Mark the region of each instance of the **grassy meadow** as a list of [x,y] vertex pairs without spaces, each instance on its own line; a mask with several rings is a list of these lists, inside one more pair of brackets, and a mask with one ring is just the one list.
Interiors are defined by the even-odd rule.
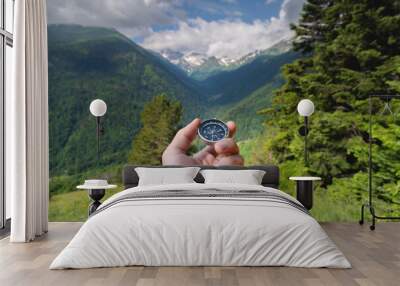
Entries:
[[[49,207],[49,221],[85,221],[88,216],[88,207],[90,203],[90,198],[89,198],[86,190],[78,190],[70,192],[58,194],[51,197]],[[114,194],[121,191],[123,187],[119,187],[115,189],[106,190],[106,194],[103,201]]]
[[[49,213],[49,221],[85,221],[88,215],[87,212],[90,201],[86,191],[82,190],[75,191],[53,195],[50,200]],[[349,203],[345,204],[341,201],[341,207],[338,209],[338,203],[325,189],[317,189],[314,198],[314,206],[310,213],[319,221],[357,221],[359,218],[359,204]],[[103,200],[122,190],[122,187],[118,187],[117,189],[107,190]],[[295,185],[291,182],[291,188],[287,192],[293,195],[295,194]]]

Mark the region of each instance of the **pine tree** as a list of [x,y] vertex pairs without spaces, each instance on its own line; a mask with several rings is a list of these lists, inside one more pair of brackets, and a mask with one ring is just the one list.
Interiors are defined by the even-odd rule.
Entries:
[[[372,94],[392,94],[400,91],[399,79],[400,75],[400,1],[381,0],[335,1],[309,0],[305,5],[299,25],[293,27],[296,33],[296,48],[305,53],[302,58],[284,67],[283,72],[286,82],[276,93],[267,123],[269,130],[275,125],[274,136],[266,139],[266,146],[278,163],[295,162],[302,166],[303,156],[303,140],[297,132],[302,122],[296,111],[297,103],[304,98],[309,98],[315,103],[316,111],[311,118],[310,137],[310,173],[322,176],[326,186],[332,184],[336,180],[345,180],[349,182],[346,192],[353,192],[353,196],[360,197],[366,189],[366,181],[355,181],[361,178],[365,179],[367,163],[368,115],[368,96]],[[400,141],[400,122],[397,116],[382,120],[376,118],[374,138],[375,148],[383,152],[374,164],[377,185],[393,184],[400,188],[400,175],[396,160],[397,141]],[[373,101],[373,113],[378,114],[383,103],[378,100]],[[393,102],[393,109],[399,111],[400,104]],[[390,157],[394,160],[394,164],[388,162]],[[381,197],[385,196],[382,189]]]
[[132,149],[127,160],[133,164],[148,165],[160,165],[163,152],[170,142],[178,129],[178,125],[181,119],[182,113],[182,107],[181,102],[169,100],[165,94],[162,94],[153,98],[150,102],[146,104],[141,114],[141,121],[142,127],[133,140]]
[[306,54],[313,51],[316,43],[323,42],[327,37],[328,33],[332,27],[329,27],[324,13],[327,9],[333,5],[333,0],[309,0],[304,4],[301,15],[300,20],[298,25],[292,25],[291,28],[296,32],[296,38],[293,44],[296,51],[300,51],[304,54]]

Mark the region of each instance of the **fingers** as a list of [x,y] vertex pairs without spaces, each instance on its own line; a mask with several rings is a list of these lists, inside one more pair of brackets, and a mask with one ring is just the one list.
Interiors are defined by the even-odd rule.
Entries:
[[226,124],[229,130],[229,137],[233,137],[236,132],[237,127],[235,123],[236,122],[230,121],[229,120]]
[[237,165],[241,166],[244,164],[244,160],[242,156],[240,156],[239,151],[239,147],[235,141],[231,138],[226,138],[214,144],[214,148],[217,155],[214,164],[215,166],[230,165]]
[[193,158],[204,165],[212,165],[212,164],[215,159],[215,158],[217,155],[216,153],[213,145],[208,145],[201,150],[195,154],[194,153]]
[[240,166],[244,165],[244,160],[242,156],[238,155],[231,155],[233,156],[228,156],[218,157],[216,161],[214,163],[215,166],[226,166],[235,165]]
[[193,158],[185,154],[190,147],[197,134],[197,130],[201,122],[202,121],[197,118],[183,128],[179,130],[169,145],[163,153],[162,157],[162,161],[163,165],[196,165],[197,161]]
[[[233,138],[226,138],[211,145],[207,146],[193,156],[197,160],[201,162],[205,165],[244,165],[243,158],[239,154],[239,147],[236,143]],[[235,126],[232,126],[233,128],[229,130],[235,130]]]
[[239,154],[239,148],[235,141],[231,138],[226,138],[222,140],[217,142],[214,146],[215,152],[219,155],[234,155]]
[[201,119],[197,118],[183,128],[179,130],[167,148],[168,151],[178,152],[182,153],[186,153],[186,152],[190,147],[197,135],[197,130],[200,124],[201,124]]
[[205,156],[209,154],[215,156],[217,156],[217,153],[216,153],[213,145],[208,145],[206,146],[195,154],[192,156],[201,160],[204,156]]

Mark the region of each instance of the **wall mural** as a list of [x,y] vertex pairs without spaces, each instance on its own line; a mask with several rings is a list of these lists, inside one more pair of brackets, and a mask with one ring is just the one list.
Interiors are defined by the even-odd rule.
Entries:
[[[281,169],[281,190],[294,195],[295,186],[288,177],[307,174],[323,178],[316,186],[312,215],[321,221],[355,221],[359,219],[359,208],[368,197],[368,96],[372,94],[400,94],[400,1],[384,1],[280,0],[160,1],[138,0],[99,1],[79,0],[64,1],[48,0],[50,167],[50,221],[80,221],[86,219],[89,200],[85,191],[77,191],[75,187],[88,178],[104,178],[120,187],[106,192],[108,196],[121,190],[121,171],[124,164],[158,165],[163,164],[278,164]],[[377,209],[381,214],[400,215],[400,101],[374,98],[372,102],[374,170],[373,186]],[[297,106],[301,99],[311,99],[316,108],[308,123],[308,165],[304,161],[304,138],[303,117],[299,116]],[[101,120],[104,131],[100,141],[100,151],[97,159],[96,119],[88,110],[93,99],[102,99],[107,105],[107,111]],[[215,118],[223,122],[201,129],[202,139],[197,132],[202,120]],[[222,144],[206,145],[204,139],[215,140],[226,135],[232,138]]]

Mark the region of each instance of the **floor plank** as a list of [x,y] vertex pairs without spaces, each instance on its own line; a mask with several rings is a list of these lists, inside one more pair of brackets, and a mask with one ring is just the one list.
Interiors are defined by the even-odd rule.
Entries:
[[400,223],[378,223],[377,229],[372,233],[367,226],[361,226],[351,223],[326,223],[322,225],[331,238],[345,254],[352,264],[353,269],[314,269],[279,267],[129,267],[76,270],[64,270],[52,271],[48,270],[49,264],[80,228],[81,223],[49,223],[49,233],[29,244],[10,244],[8,238],[0,239],[0,285],[4,286],[45,285],[69,286],[76,285],[125,285],[148,286],[182,286],[186,285],[201,286],[215,286],[219,285],[236,286],[296,285],[313,286],[323,285],[376,286],[383,286],[399,285],[398,275],[400,271]]

